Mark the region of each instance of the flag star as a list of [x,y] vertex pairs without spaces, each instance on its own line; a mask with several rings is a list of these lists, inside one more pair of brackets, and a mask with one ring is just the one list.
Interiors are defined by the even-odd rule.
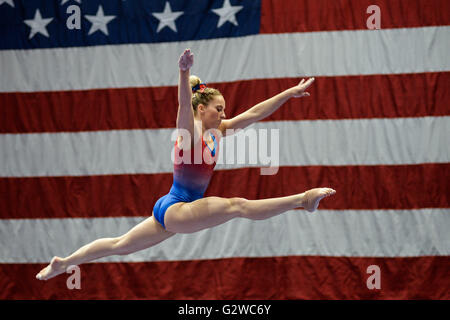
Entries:
[[102,6],[100,5],[97,12],[95,16],[93,15],[85,15],[86,19],[90,21],[92,25],[89,31],[88,35],[90,35],[98,30],[102,31],[105,35],[109,36],[108,31],[107,25],[111,20],[115,19],[116,16],[105,16],[103,10]]
[[8,4],[12,7],[14,7],[14,3],[13,0],[0,0],[0,5],[4,4],[2,3],[6,3]]
[[152,15],[156,17],[159,21],[159,26],[158,24],[157,32],[158,32],[162,29],[167,26],[175,32],[177,32],[175,21],[178,17],[182,15],[183,13],[182,11],[176,12],[172,12],[172,10],[169,2],[167,1],[165,4],[164,12],[160,13],[153,13]]
[[222,8],[218,9],[212,9],[212,11],[216,14],[220,16],[219,22],[218,23],[217,28],[220,28],[224,23],[228,21],[233,24],[237,26],[238,26],[238,23],[236,19],[236,14],[241,10],[242,10],[243,6],[231,6],[230,4],[230,0],[224,0],[224,4]]
[[[61,5],[63,5],[67,2],[71,0],[62,0]],[[81,4],[81,0],[75,0],[76,2]]]
[[46,27],[53,19],[54,18],[49,18],[43,19],[39,10],[38,8],[35,13],[34,19],[32,19],[24,20],[24,23],[28,25],[31,29],[29,37],[29,39],[33,38],[36,33],[40,33],[45,36],[49,37]]

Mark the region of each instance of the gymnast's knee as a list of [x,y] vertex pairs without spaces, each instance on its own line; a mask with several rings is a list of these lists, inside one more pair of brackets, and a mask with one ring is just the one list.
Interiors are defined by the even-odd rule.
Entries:
[[133,252],[131,248],[128,240],[125,235],[123,235],[112,239],[113,241],[113,248],[114,254],[119,255],[127,255]]
[[249,200],[244,198],[239,197],[229,198],[230,206],[230,213],[233,215],[237,217],[241,217],[246,215],[245,214],[247,209],[247,204]]

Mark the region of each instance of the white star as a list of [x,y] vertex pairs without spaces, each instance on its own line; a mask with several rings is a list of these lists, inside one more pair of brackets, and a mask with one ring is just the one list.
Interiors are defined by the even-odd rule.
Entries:
[[167,26],[173,30],[173,31],[177,32],[177,27],[176,29],[175,21],[178,17],[182,15],[183,13],[182,11],[176,12],[172,12],[171,7],[169,2],[167,1],[165,4],[164,12],[160,13],[153,13],[152,15],[154,16],[160,21],[158,26],[157,31],[158,32],[166,26]]
[[34,19],[32,19],[24,20],[24,23],[31,27],[31,31],[29,37],[29,39],[33,38],[36,33],[40,33],[47,37],[49,37],[46,27],[53,19],[54,18],[50,18],[42,19],[41,13],[40,12],[38,8],[35,13]]
[[6,3],[8,4],[12,7],[14,7],[14,3],[13,0],[0,0],[0,5],[4,4],[2,3]]
[[241,10],[242,10],[243,6],[231,6],[229,0],[224,0],[224,4],[222,8],[218,9],[212,9],[212,11],[216,14],[220,16],[219,22],[218,23],[217,28],[220,28],[224,23],[228,21],[237,26],[238,26],[238,23],[235,15]]
[[100,5],[99,7],[96,15],[85,15],[86,19],[90,21],[92,25],[88,34],[89,35],[90,35],[98,30],[102,31],[105,35],[109,36],[108,32],[107,25],[111,20],[115,19],[116,16],[104,16],[104,14],[102,6]]
[[[61,5],[63,5],[67,2],[71,0],[62,0]],[[81,3],[81,0],[74,0],[78,3]]]

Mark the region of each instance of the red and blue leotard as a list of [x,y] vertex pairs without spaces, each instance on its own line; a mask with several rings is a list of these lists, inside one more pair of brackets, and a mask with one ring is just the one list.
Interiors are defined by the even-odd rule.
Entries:
[[175,142],[175,160],[173,176],[173,184],[168,194],[158,199],[154,206],[153,211],[154,216],[159,223],[165,228],[164,217],[167,209],[172,205],[179,202],[191,202],[199,199],[203,197],[211,179],[216,162],[217,156],[217,146],[216,137],[211,134],[215,146],[212,150],[201,137],[193,149],[187,151],[179,149],[178,142]]

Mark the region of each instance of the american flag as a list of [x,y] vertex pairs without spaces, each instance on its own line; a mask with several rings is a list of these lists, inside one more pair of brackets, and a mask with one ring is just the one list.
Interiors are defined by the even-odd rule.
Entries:
[[[173,0],[0,0],[0,299],[450,299],[450,143],[450,2],[446,0],[199,0],[195,1]],[[65,257],[83,245],[98,238],[119,236],[151,215],[155,201],[168,192],[172,183],[171,134],[175,127],[177,107],[178,56],[188,47],[196,54],[192,72],[225,95],[228,119],[299,82],[300,78],[316,77],[308,98],[293,99],[252,128],[279,128],[279,169],[276,175],[261,175],[258,165],[218,164],[205,196],[236,197],[259,199],[289,195],[322,186],[337,189],[337,195],[322,201],[318,211],[312,214],[297,209],[264,221],[238,219],[202,232],[175,236],[156,246],[127,256],[111,256],[81,266],[81,290],[67,288],[68,273],[46,282],[36,280],[34,275],[56,255]],[[367,10],[371,4],[379,7],[380,29],[370,29],[368,23],[374,13]],[[379,288],[369,287],[371,266],[379,267]]]

